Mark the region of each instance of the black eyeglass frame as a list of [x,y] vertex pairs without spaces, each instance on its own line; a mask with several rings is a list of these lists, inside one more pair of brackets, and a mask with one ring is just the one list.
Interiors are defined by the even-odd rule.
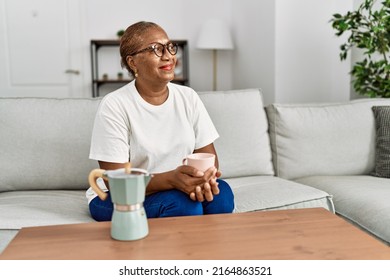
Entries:
[[[136,52],[131,54],[130,56],[133,56],[143,52],[145,52],[149,50],[153,50],[154,54],[158,57],[162,57],[165,53],[166,49],[171,55],[176,55],[176,54],[178,50],[178,44],[170,42],[164,44],[156,42],[157,43],[153,43],[153,45],[147,47]],[[163,47],[161,55],[160,56],[157,52],[157,45],[159,45]],[[170,49],[174,48],[174,50],[172,53]]]

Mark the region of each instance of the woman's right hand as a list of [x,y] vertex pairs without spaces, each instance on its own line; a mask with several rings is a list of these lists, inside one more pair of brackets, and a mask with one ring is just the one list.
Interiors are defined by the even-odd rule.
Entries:
[[215,167],[210,168],[204,172],[202,172],[193,167],[187,165],[183,165],[176,168],[173,172],[173,177],[175,187],[180,190],[188,194],[192,200],[201,202],[205,200],[212,201],[215,193],[215,187],[212,188],[210,184],[216,180],[217,171]]

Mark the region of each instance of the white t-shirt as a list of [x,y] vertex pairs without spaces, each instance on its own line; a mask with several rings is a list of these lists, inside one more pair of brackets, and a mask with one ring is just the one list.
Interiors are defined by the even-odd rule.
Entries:
[[[105,96],[100,103],[95,119],[93,130],[89,158],[95,160],[122,163],[130,161],[133,167],[145,169],[150,173],[159,173],[172,170],[182,164],[183,158],[195,150],[214,142],[219,136],[201,100],[196,92],[189,87],[168,83],[169,94],[167,99],[163,104],[156,106],[145,101],[139,94],[135,86],[135,82],[133,81],[125,86]],[[86,194],[89,202],[97,195],[90,187]]]

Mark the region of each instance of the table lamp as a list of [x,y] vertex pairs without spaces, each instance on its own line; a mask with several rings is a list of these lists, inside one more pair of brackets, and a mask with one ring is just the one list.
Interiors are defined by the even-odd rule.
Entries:
[[213,51],[213,91],[217,90],[217,50],[229,50],[233,49],[233,44],[230,32],[227,24],[220,20],[215,19],[211,19],[203,23],[199,35],[197,43],[197,48],[202,49],[207,49]]

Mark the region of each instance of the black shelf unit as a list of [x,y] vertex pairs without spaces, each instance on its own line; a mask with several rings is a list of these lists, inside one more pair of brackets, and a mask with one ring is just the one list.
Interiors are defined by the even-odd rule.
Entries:
[[[98,58],[98,52],[100,48],[105,47],[115,47],[119,49],[120,40],[105,40],[91,40],[90,43],[91,63],[92,83],[92,97],[99,97],[99,88],[104,84],[111,84],[120,86],[131,81],[131,79],[104,79],[101,77],[99,77]],[[172,40],[172,42],[178,44],[179,48],[177,55],[178,61],[177,69],[180,69],[180,73],[176,75],[175,79],[172,82],[184,85],[189,85],[189,70],[188,44],[187,40]]]

